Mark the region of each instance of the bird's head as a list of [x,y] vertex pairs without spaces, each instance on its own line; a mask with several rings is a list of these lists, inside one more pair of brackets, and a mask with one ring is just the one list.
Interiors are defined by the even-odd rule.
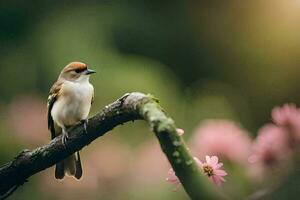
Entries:
[[97,72],[93,70],[88,68],[86,64],[81,62],[71,62],[63,69],[59,77],[69,81],[77,82],[84,81],[88,81],[91,74],[95,73]]

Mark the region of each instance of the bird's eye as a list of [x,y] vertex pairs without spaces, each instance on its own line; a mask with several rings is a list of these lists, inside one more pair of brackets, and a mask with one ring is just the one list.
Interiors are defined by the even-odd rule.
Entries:
[[75,71],[76,73],[80,73],[82,71],[80,69],[76,69]]

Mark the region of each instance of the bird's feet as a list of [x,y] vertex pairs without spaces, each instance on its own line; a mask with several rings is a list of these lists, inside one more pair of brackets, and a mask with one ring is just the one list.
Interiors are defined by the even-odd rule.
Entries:
[[88,134],[87,129],[88,121],[90,120],[86,119],[81,121],[83,123],[84,129],[86,134]]
[[69,138],[68,132],[64,129],[63,128],[62,135],[62,142],[65,148],[67,149],[67,141]]

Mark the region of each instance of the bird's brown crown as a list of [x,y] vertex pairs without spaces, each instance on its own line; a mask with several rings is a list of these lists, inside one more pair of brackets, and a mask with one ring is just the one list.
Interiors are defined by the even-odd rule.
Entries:
[[63,72],[76,71],[80,71],[78,72],[85,71],[87,69],[87,65],[85,63],[79,62],[72,62],[68,64],[63,70]]

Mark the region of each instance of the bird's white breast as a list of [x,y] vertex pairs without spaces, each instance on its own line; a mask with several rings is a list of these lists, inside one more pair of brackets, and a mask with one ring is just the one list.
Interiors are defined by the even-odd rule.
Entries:
[[60,126],[70,126],[75,124],[81,120],[87,119],[90,110],[92,97],[93,97],[93,86],[88,82],[74,82],[66,81],[61,88],[61,92],[58,99],[54,104],[51,113],[53,120]]

